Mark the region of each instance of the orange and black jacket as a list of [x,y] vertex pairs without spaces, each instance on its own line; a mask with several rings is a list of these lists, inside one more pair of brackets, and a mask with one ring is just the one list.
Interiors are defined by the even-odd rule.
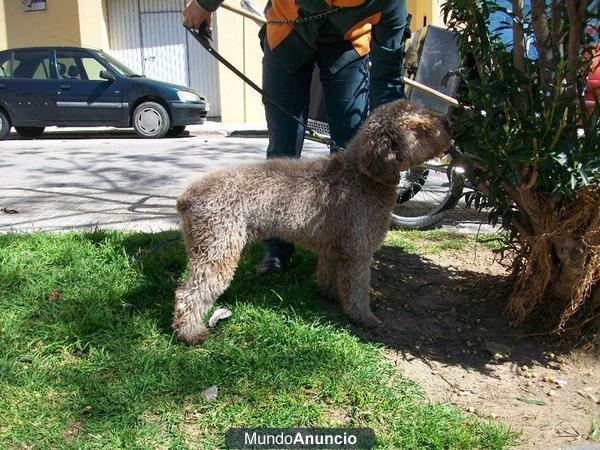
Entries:
[[[403,48],[402,44],[407,14],[405,0],[269,0],[265,10],[267,21],[293,21],[300,18],[311,18],[336,8],[341,7],[338,11],[315,20],[309,20],[305,22],[280,24],[269,23],[264,31],[264,42],[288,71],[292,72],[303,64],[316,53],[323,59],[333,74],[346,65],[368,54],[372,63],[370,84],[372,108],[403,96],[403,84],[401,80]],[[223,0],[195,0],[199,5],[208,10],[215,10]]]

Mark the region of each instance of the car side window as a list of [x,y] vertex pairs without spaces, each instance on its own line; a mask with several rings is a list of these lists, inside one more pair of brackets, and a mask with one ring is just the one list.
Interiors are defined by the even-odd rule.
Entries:
[[99,61],[92,57],[87,56],[81,58],[81,63],[84,69],[86,76],[88,80],[99,81],[106,81],[100,76],[100,72],[108,69],[99,62]]
[[107,69],[106,67],[93,57],[82,53],[63,51],[57,51],[57,62],[58,76],[62,79],[79,80],[104,81],[100,76],[100,72]]
[[42,60],[35,72],[33,74],[32,78],[41,80],[42,79],[50,79],[49,58],[44,58],[46,59]]
[[23,51],[15,51],[11,66],[12,70],[12,76],[15,78],[23,78],[40,80],[51,79],[50,73],[49,56],[48,51],[44,50],[25,50]]
[[11,78],[12,76],[12,52],[10,53],[6,53],[1,56],[0,57],[0,78]]
[[58,78],[62,79],[77,80],[81,80],[82,76],[81,69],[75,57],[65,53],[57,52],[57,68]]

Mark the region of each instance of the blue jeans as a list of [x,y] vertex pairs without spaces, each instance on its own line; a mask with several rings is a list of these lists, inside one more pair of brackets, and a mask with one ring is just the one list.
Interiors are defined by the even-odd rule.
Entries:
[[[309,60],[297,70],[291,74],[277,62],[266,45],[263,61],[263,88],[266,94],[287,111],[306,123],[308,116],[311,83],[314,65],[318,63],[332,141],[336,146],[345,147],[367,115],[369,107],[369,85],[368,58],[364,57],[346,66],[333,75],[317,55]],[[267,150],[267,158],[300,158],[304,140],[305,130],[300,124],[287,116],[267,100],[263,100],[265,108],[269,137],[269,144]],[[295,248],[292,244],[273,238],[265,241],[268,255],[277,257],[285,261],[293,254]]]
[[[320,59],[317,54],[291,74],[279,64],[266,45],[263,61],[263,88],[266,94],[287,111],[306,123],[309,104],[311,82],[314,64],[318,63],[332,139],[337,146],[344,147],[367,115],[369,104],[369,87],[368,58],[364,57],[344,67],[333,75]],[[268,100],[264,100],[269,136],[269,144],[267,150],[267,158],[289,157],[300,158],[304,137],[304,128],[275,107]]]

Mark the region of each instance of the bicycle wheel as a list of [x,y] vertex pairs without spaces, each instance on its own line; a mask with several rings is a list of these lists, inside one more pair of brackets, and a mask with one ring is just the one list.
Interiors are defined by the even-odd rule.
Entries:
[[464,171],[460,168],[453,165],[449,156],[431,160],[421,166],[417,166],[404,173],[397,190],[397,203],[392,213],[391,221],[393,228],[402,229],[425,229],[433,227],[443,220],[451,209],[455,207],[461,197],[464,184]]

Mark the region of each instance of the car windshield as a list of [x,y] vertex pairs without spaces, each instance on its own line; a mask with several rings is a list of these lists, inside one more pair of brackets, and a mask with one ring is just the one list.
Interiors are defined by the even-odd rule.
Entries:
[[136,72],[126,66],[125,65],[106,53],[100,53],[101,57],[105,59],[121,76],[128,77],[140,77],[143,75],[136,74]]

